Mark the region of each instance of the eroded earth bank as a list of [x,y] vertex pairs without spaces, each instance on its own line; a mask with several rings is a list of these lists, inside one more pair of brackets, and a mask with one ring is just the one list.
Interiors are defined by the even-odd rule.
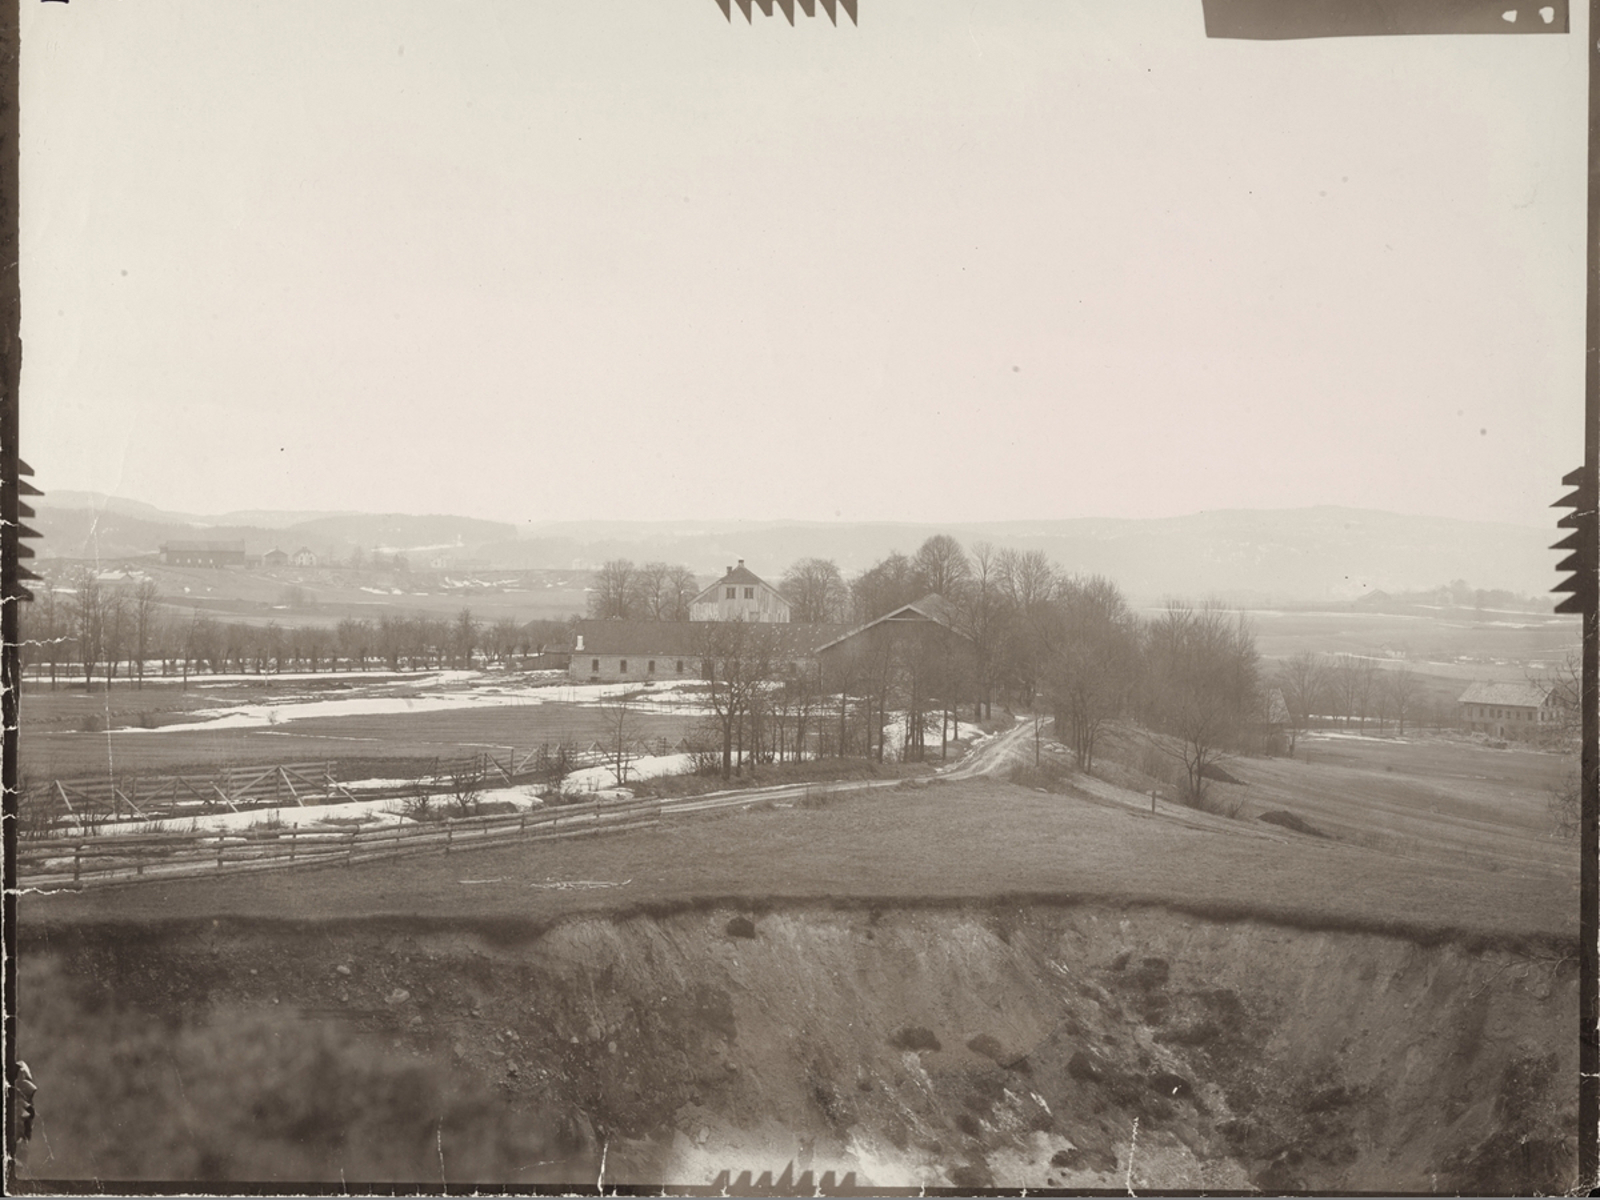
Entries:
[[22,1176],[543,1182],[709,1184],[722,1172],[854,1173],[860,1186],[1552,1192],[1571,1188],[1576,1161],[1577,971],[1570,947],[1477,945],[1209,919],[1164,909],[1058,905],[1009,907],[699,909],[670,915],[579,918],[556,925],[202,922],[151,929],[101,924],[23,934],[20,1047],[40,1087],[38,1129],[18,1172]]

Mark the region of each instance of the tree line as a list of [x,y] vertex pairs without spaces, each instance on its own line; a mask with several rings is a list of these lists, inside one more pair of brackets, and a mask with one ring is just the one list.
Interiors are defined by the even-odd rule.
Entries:
[[808,665],[785,654],[783,626],[707,622],[699,648],[723,773],[803,754],[808,746],[818,755],[922,758],[947,751],[958,717],[989,718],[995,703],[1054,714],[1059,735],[1085,771],[1092,769],[1102,733],[1111,722],[1128,717],[1161,736],[1157,744],[1182,765],[1185,793],[1200,796],[1216,758],[1259,741],[1267,719],[1263,680],[1253,632],[1242,618],[1214,605],[1169,604],[1154,620],[1138,617],[1112,580],[1068,573],[1042,553],[976,544],[969,550],[949,535],[935,535],[910,554],[892,553],[848,581],[832,560],[805,558],[786,571],[779,588],[791,602],[793,623],[868,622],[935,593],[941,598],[933,621],[882,626],[852,639],[853,651],[826,653]]
[[221,620],[196,608],[186,613],[163,604],[153,580],[111,585],[87,569],[72,576],[62,588],[40,587],[34,602],[21,607],[23,669],[55,686],[69,680],[109,683],[120,676],[141,685],[147,673],[169,678],[203,674],[307,672],[334,670],[462,668],[491,663],[511,663],[567,645],[567,621],[520,622],[511,616],[485,623],[464,607],[453,618],[426,614],[384,614],[375,619],[344,618],[332,626],[288,626]]

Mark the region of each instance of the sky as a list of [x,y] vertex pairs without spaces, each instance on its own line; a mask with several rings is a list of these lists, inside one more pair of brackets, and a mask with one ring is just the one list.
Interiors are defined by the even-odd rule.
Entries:
[[732,518],[939,521],[1168,516],[1214,509],[1340,505],[1548,526],[1561,475],[1583,459],[1584,14],[1570,36],[1207,41],[1199,0],[861,0],[860,23],[722,15],[714,0],[145,0],[22,6],[22,450],[43,489],[91,490],[200,514],[250,508],[457,513],[512,521]]

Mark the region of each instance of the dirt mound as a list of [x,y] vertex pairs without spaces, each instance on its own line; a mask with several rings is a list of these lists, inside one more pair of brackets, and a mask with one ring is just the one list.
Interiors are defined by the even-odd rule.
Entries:
[[1246,786],[1246,782],[1238,778],[1229,772],[1219,764],[1207,762],[1201,767],[1200,774],[1205,779],[1228,784]]
[[1258,820],[1308,835],[1327,839],[1330,835],[1291,812],[1280,810],[1260,814]]
[[[862,1186],[1347,1191],[1566,1191],[1576,1164],[1576,962],[1366,934],[1298,931],[1254,921],[1212,922],[1157,909],[983,907],[959,909],[781,909],[574,920],[545,931],[331,923],[297,928],[207,923],[160,935],[61,928],[24,952],[31,970],[58,973],[59,988],[23,987],[20,1053],[32,1065],[55,1159],[44,1169],[34,1148],[23,1169],[108,1178],[170,1175],[172,1167],[107,1132],[187,1119],[194,1138],[211,1114],[195,1106],[168,1113],[176,1087],[140,1092],[99,1077],[120,1062],[164,1064],[163,1046],[229,1018],[327,1025],[396,1060],[437,1067],[474,1097],[490,1092],[574,1182],[634,1184],[708,1185],[722,1172],[855,1173]],[[303,1054],[305,1078],[278,1070],[284,1088],[311,1088],[325,1144],[372,1103],[333,1056]],[[460,1128],[444,1130],[445,1170],[492,1175],[505,1156],[462,1149]],[[147,1013],[138,1055],[96,1042],[126,1024],[108,1013]],[[178,1054],[187,1093],[229,1094],[203,1079],[201,1055]],[[212,1070],[236,1080],[248,1066],[221,1056]],[[417,1119],[415,1136],[431,1145],[439,1132]],[[40,1003],[77,1016],[43,1021]],[[368,1066],[363,1079],[406,1078]]]

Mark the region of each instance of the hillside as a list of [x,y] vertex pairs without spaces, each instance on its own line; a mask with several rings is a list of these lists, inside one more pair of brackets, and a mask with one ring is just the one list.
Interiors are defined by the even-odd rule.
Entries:
[[258,512],[208,517],[170,513],[136,502],[67,493],[42,498],[35,524],[42,534],[41,557],[103,560],[154,554],[163,540],[191,538],[242,540],[250,553],[307,546],[321,557],[346,560],[357,547],[499,569],[590,569],[613,557],[678,562],[710,576],[742,557],[759,573],[775,578],[797,559],[812,556],[834,559],[846,573],[861,570],[895,549],[910,553],[932,533],[949,532],[969,547],[978,542],[1043,552],[1073,572],[1107,574],[1136,600],[1157,601],[1168,595],[1209,596],[1250,604],[1359,600],[1378,591],[1394,595],[1438,589],[1444,581],[1465,580],[1471,588],[1542,597],[1555,580],[1552,529],[1331,507],[1284,510],[1233,510],[1156,519],[1088,518],[984,523],[790,522],[528,522],[521,526],[454,515]]

